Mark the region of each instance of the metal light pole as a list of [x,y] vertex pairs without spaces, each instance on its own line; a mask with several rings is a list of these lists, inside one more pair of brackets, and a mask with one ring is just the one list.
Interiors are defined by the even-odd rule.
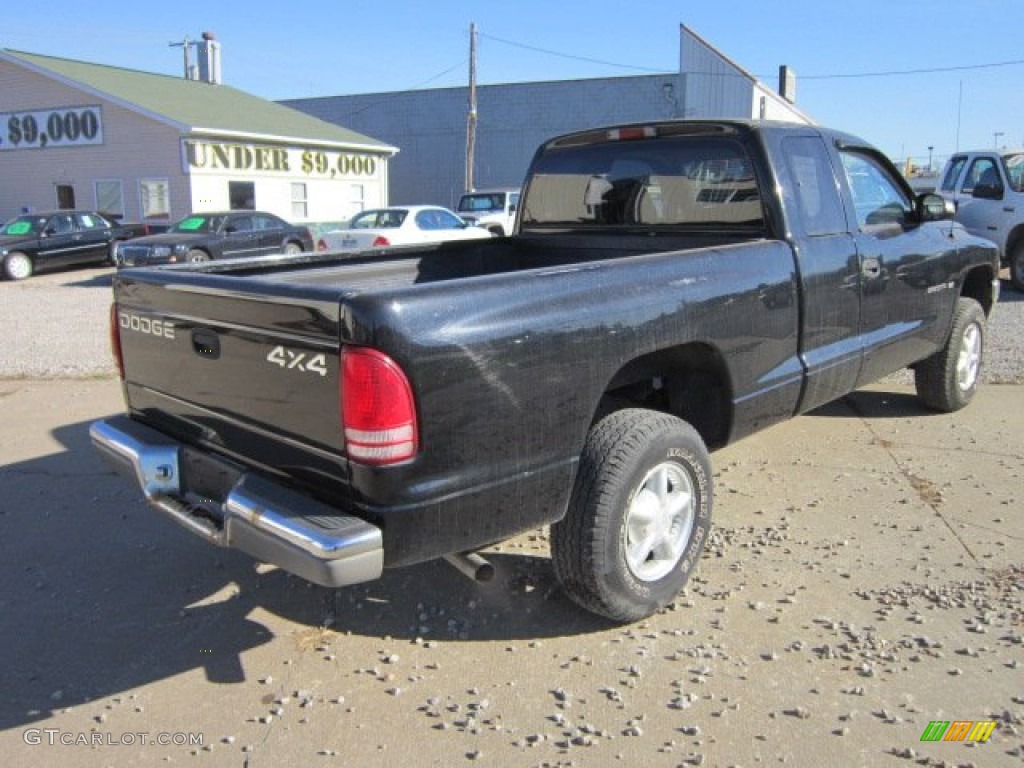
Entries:
[[1004,132],[994,132],[994,148],[998,150],[999,139],[1004,136]]
[[929,175],[932,171],[933,159],[933,149],[934,149],[933,145],[929,145],[928,148],[929,154],[928,171]]
[[476,77],[476,53],[477,31],[475,23],[471,23],[470,31],[469,94],[467,122],[464,192],[472,192],[475,187],[475,155],[476,133],[478,115],[477,110]]

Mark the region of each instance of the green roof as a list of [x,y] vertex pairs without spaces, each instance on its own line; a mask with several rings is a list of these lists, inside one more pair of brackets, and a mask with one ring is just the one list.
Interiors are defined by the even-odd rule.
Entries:
[[217,134],[238,138],[269,138],[305,143],[316,143],[390,152],[396,151],[394,147],[361,134],[222,84],[218,85],[176,77],[5,49],[0,51],[0,58],[109,99],[128,109],[172,125],[185,134]]

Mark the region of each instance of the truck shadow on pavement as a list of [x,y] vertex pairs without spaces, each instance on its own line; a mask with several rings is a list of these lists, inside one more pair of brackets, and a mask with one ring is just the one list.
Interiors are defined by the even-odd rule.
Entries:
[[856,391],[809,412],[804,416],[811,417],[844,418],[864,418],[877,419],[940,416],[944,415],[922,406],[914,394],[904,392],[888,391],[874,389]]
[[[322,627],[359,636],[452,641],[534,638],[601,631],[611,626],[577,608],[558,591],[545,549],[534,556],[499,554],[492,558],[498,574],[488,583],[476,584],[445,563],[432,563],[386,572],[379,581],[334,591],[319,587],[286,573],[260,565],[240,553],[209,547],[140,502],[136,488],[109,470],[90,445],[87,421],[53,429],[51,435],[64,449],[42,457],[0,466],[0,610],[0,652],[3,656],[0,731],[45,719],[57,712],[201,668],[210,683],[235,684],[247,681],[241,655],[282,635],[301,635]],[[270,621],[252,617],[264,611],[272,614]]]

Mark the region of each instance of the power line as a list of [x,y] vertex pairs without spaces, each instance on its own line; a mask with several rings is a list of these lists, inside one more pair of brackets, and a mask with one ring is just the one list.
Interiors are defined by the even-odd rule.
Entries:
[[[389,93],[389,96],[398,93],[411,93],[447,75],[452,72],[465,66],[466,60],[463,61],[429,78],[420,82],[409,88],[399,91]],[[344,118],[351,117],[362,113],[382,104],[387,103],[390,99],[380,99],[363,106],[362,108],[349,112],[341,116]]]
[[820,79],[861,78],[939,73],[985,69],[1020,65],[1024,64],[1024,60],[1012,60],[1008,61],[979,64],[904,70],[896,70],[876,72],[820,75],[801,75],[800,79],[804,80],[811,79]]
[[[892,70],[872,72],[825,74],[817,75],[800,74],[800,80],[850,79],[942,73],[988,69],[1024,65],[1024,59],[976,64],[902,70]],[[667,70],[613,62],[589,57],[570,54],[508,40],[479,32],[481,37],[509,46],[562,58],[624,69],[662,74]],[[714,72],[699,72],[687,71],[686,74],[722,74]],[[768,80],[776,76],[772,75],[756,75],[759,79]]]
[[479,31],[479,36],[493,41],[513,47],[528,50],[562,58],[624,69],[664,74],[666,70],[619,63],[564,53],[499,38]]

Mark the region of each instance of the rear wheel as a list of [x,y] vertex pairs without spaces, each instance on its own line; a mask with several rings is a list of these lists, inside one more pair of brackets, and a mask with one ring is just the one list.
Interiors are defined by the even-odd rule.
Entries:
[[34,269],[34,265],[31,258],[26,254],[22,252],[15,251],[8,254],[5,258],[3,264],[3,269],[5,277],[10,280],[20,280],[28,278],[33,274]]
[[290,242],[285,245],[283,251],[284,255],[295,255],[300,253],[304,250],[298,243]]
[[193,263],[205,262],[210,260],[209,254],[202,250],[198,249],[192,249],[187,252],[185,259],[186,262]]
[[616,621],[634,621],[656,613],[674,599],[696,565],[710,530],[712,499],[710,461],[702,439],[690,425],[674,416],[646,410],[628,409],[615,412],[598,422],[588,435],[566,517],[551,527],[551,548],[555,573],[568,596],[586,609]]
[[918,364],[915,370],[915,386],[919,400],[928,407],[943,412],[953,412],[966,406],[974,396],[979,382],[983,359],[986,319],[982,309],[976,300],[960,297],[958,301],[950,335],[944,348],[934,355]]
[[1024,292],[1024,239],[1016,244],[1009,258],[1009,271],[1011,283],[1017,291]]

